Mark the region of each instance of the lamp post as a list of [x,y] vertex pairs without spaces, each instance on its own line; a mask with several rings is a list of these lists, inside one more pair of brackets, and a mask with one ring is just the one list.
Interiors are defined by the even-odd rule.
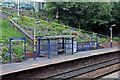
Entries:
[[19,2],[20,4],[19,0],[18,1],[18,8],[17,6],[18,10],[18,17],[19,15]]
[[57,8],[56,17],[57,21],[59,17],[59,13]]
[[[34,61],[36,58],[36,41],[37,43],[36,36],[36,28],[34,26]],[[37,21],[36,24],[37,27],[37,24],[41,23],[39,22],[41,21]]]
[[112,49],[112,35],[113,37],[112,33],[113,35],[112,31],[112,27],[116,25],[114,23],[112,26],[111,24],[110,31],[110,46]]
[[36,58],[36,28],[34,26],[34,61]]

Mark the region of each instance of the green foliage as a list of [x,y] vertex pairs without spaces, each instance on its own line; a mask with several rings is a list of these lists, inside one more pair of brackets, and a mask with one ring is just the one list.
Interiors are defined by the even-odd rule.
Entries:
[[22,46],[17,46],[19,45],[15,46],[17,45],[13,46],[14,52],[15,52],[17,57],[19,58],[23,58],[23,51],[24,51]]
[[[96,29],[102,29],[101,27],[103,26],[104,30],[103,28],[103,32],[104,34],[108,28],[111,24],[109,26],[108,24],[112,22],[116,21],[115,23],[117,24],[115,28],[116,33],[119,33],[120,31],[119,24],[120,26],[120,20],[119,22],[120,18],[119,16],[120,14],[120,2],[116,3],[108,2],[97,3],[93,2],[85,2],[81,3],[75,2],[50,2],[52,3],[47,3],[47,5],[46,10],[48,11],[50,18],[51,16],[54,20],[56,17],[57,11],[58,13],[59,18],[57,19],[63,23],[68,24],[68,25],[76,28],[80,28],[85,30],[96,31],[100,33],[101,32]],[[95,26],[96,28],[92,27]]]
[[19,31],[15,31],[18,29],[11,27],[13,26],[11,26],[9,21],[5,19],[2,19],[2,41],[1,42],[5,43],[9,43],[9,38],[16,37],[23,37],[23,36]]
[[114,7],[112,11],[112,14],[114,18],[114,21],[116,25],[114,28],[113,26],[114,30],[114,34],[115,32],[118,33],[119,33],[119,34],[116,35],[120,36],[118,35],[120,34],[120,2],[116,2],[115,4],[114,2]]
[[31,33],[31,35],[35,34],[33,32],[34,27],[37,29],[36,34],[38,36],[54,35],[67,34],[63,32],[63,31],[67,29],[68,30],[67,33],[69,32],[70,34],[70,30],[68,26],[61,24],[57,24],[59,23],[52,21],[54,22],[50,22],[43,20],[39,20],[40,24],[36,24],[35,20],[36,22],[37,20],[36,19],[25,16],[21,17],[20,17],[16,20],[14,20],[24,28],[27,30],[25,31],[29,31],[27,32]]
[[[3,43],[2,50],[2,54],[1,55],[3,59],[3,63],[10,61],[9,60],[9,56],[6,56],[6,53],[9,53],[9,49],[7,48],[10,46],[5,46],[9,44],[9,38],[15,38],[20,37],[24,37],[22,33],[20,33],[17,29],[12,26],[11,26],[9,21],[5,19],[2,19],[2,23],[0,24],[2,27],[2,39],[0,39],[0,42]],[[22,50],[19,46],[19,49],[16,45],[15,48],[15,54],[19,57],[21,57],[21,51],[23,51],[23,48]]]
[[[28,17],[24,16],[23,21],[22,25],[21,23],[20,25],[24,28],[25,25],[26,27],[26,31],[28,31],[28,29],[32,29],[28,32],[32,34],[30,35],[34,35],[33,30],[34,27],[36,28],[36,35],[39,36],[45,36],[60,35],[70,35],[73,30],[75,30],[77,34],[81,35],[82,36],[86,38],[82,38],[78,36],[75,38],[77,41],[85,41],[83,40],[89,41],[90,39],[90,33],[97,35],[95,33],[91,32],[88,31],[88,32],[81,29],[71,28],[70,27],[63,24],[60,24],[54,21],[50,22],[43,20],[39,20],[40,23],[36,25],[35,22],[36,21],[38,21],[34,19],[33,17],[31,21],[31,19],[30,17]],[[100,43],[106,43],[110,41],[110,38],[108,37],[103,37],[103,36],[99,38]],[[23,19],[21,18],[20,17],[18,21],[20,21]],[[112,41],[116,41],[119,39],[115,39]],[[103,22],[105,22],[104,20],[102,23],[102,19],[101,21],[101,25]],[[30,26],[29,27],[30,24],[34,26]],[[27,21],[27,25],[26,22],[25,21]],[[34,20],[33,22],[32,20],[33,20]]]
[[7,62],[8,62],[10,58],[8,57],[10,56],[6,56],[6,53],[10,52],[9,51],[7,47],[6,46],[2,46],[2,53],[0,57],[2,56],[2,58],[1,62],[4,62],[2,63]]

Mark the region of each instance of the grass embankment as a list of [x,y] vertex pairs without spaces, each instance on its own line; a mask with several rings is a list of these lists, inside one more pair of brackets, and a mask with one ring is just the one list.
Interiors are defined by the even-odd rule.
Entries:
[[[6,62],[8,62],[9,58],[9,38],[13,38],[24,37],[24,35],[11,25],[10,26],[10,22],[9,21],[5,19],[1,19],[1,23],[0,26],[2,26],[2,30],[1,28],[2,32],[2,37],[0,41],[0,42],[2,46],[2,54],[0,54],[1,55],[3,60],[0,61],[3,62],[3,63]],[[20,57],[21,59],[23,51],[23,47],[20,46],[24,45],[22,43],[22,41],[18,42],[13,42],[11,43],[15,45],[12,45],[13,49],[12,48],[13,52],[13,56],[14,54],[13,58],[16,57]]]
[[9,38],[22,37],[24,37],[22,33],[18,31],[17,30],[17,29],[11,26],[9,21],[5,19],[2,19],[2,41],[0,42],[5,43],[9,43]]
[[[46,36],[61,35],[70,35],[70,34],[75,32],[76,33],[80,36],[78,36],[76,37],[77,42],[78,41],[90,41],[90,34],[93,34],[94,35],[93,39],[95,40],[96,36],[95,38],[96,33],[92,32],[85,31],[80,29],[70,28],[69,26],[62,24],[60,24],[54,21],[49,22],[44,20],[39,20],[40,24],[37,24],[36,26],[36,21],[37,21],[36,19],[25,16],[22,16],[20,17],[16,20],[15,21],[23,27],[21,28],[23,28],[29,33],[32,35],[33,35],[33,30],[35,26],[36,30],[36,35],[39,36]],[[102,35],[98,35],[98,39],[99,43],[106,43],[110,42],[110,37]],[[118,41],[118,37],[113,37],[113,42],[117,42]]]
[[[79,29],[71,28],[69,26],[62,24],[58,24],[57,22],[53,21],[49,22],[44,20],[40,20],[40,25],[36,25],[36,21],[37,21],[36,19],[27,17],[28,16],[29,16],[28,14],[31,14],[32,17],[33,15],[36,16],[36,14],[34,13],[30,13],[28,10],[27,14],[27,16],[23,16],[18,18],[18,20],[15,20],[16,22],[22,26],[22,28],[23,28],[32,35],[33,35],[33,29],[35,26],[37,30],[36,33],[37,36],[42,36],[51,35],[49,36],[54,35],[63,35],[61,34],[66,35],[72,34],[71,33],[74,29],[76,33],[77,32],[79,34],[81,35],[79,36],[84,36],[88,38],[86,38],[76,37],[76,40],[79,41],[89,41],[90,39],[90,33],[94,34],[95,36],[96,34],[96,33],[83,30]],[[110,38],[109,36],[101,35],[102,34],[98,35],[98,39],[99,43],[103,44],[104,43],[108,43],[110,42]],[[117,42],[120,41],[120,37],[119,36],[117,37],[113,37],[113,42]],[[17,13],[13,12],[11,13],[14,13],[11,18],[17,17]],[[12,11],[10,10],[9,10],[10,12]],[[44,16],[40,16],[42,17]],[[41,19],[43,18],[39,18]],[[94,38],[95,40],[95,37]]]

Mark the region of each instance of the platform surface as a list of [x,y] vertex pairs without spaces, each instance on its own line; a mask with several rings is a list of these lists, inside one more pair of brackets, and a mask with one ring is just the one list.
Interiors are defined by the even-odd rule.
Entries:
[[45,66],[53,64],[55,64],[63,62],[77,59],[82,58],[88,57],[96,55],[105,54],[111,52],[118,51],[119,50],[118,47],[115,47],[113,48],[99,49],[95,50],[80,52],[75,53],[72,55],[73,54],[68,55],[62,54],[64,55],[59,55],[53,58],[49,59],[46,57],[40,57],[35,59],[37,60],[35,60],[32,58],[31,58],[26,61],[18,63],[13,63],[0,65],[0,68],[2,68],[0,71],[0,75],[4,75],[7,74],[21,71],[34,68]]
[[120,71],[113,73],[108,75],[102,78],[116,78],[120,79]]

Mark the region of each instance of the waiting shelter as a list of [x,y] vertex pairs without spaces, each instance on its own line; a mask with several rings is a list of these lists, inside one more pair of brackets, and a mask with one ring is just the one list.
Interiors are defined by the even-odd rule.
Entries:
[[59,35],[55,36],[39,36],[37,37],[38,41],[38,56],[42,56],[40,55],[44,56],[48,56],[49,59],[51,56],[56,56],[60,54],[73,54],[74,50],[73,52],[74,45],[74,41],[75,35]]

